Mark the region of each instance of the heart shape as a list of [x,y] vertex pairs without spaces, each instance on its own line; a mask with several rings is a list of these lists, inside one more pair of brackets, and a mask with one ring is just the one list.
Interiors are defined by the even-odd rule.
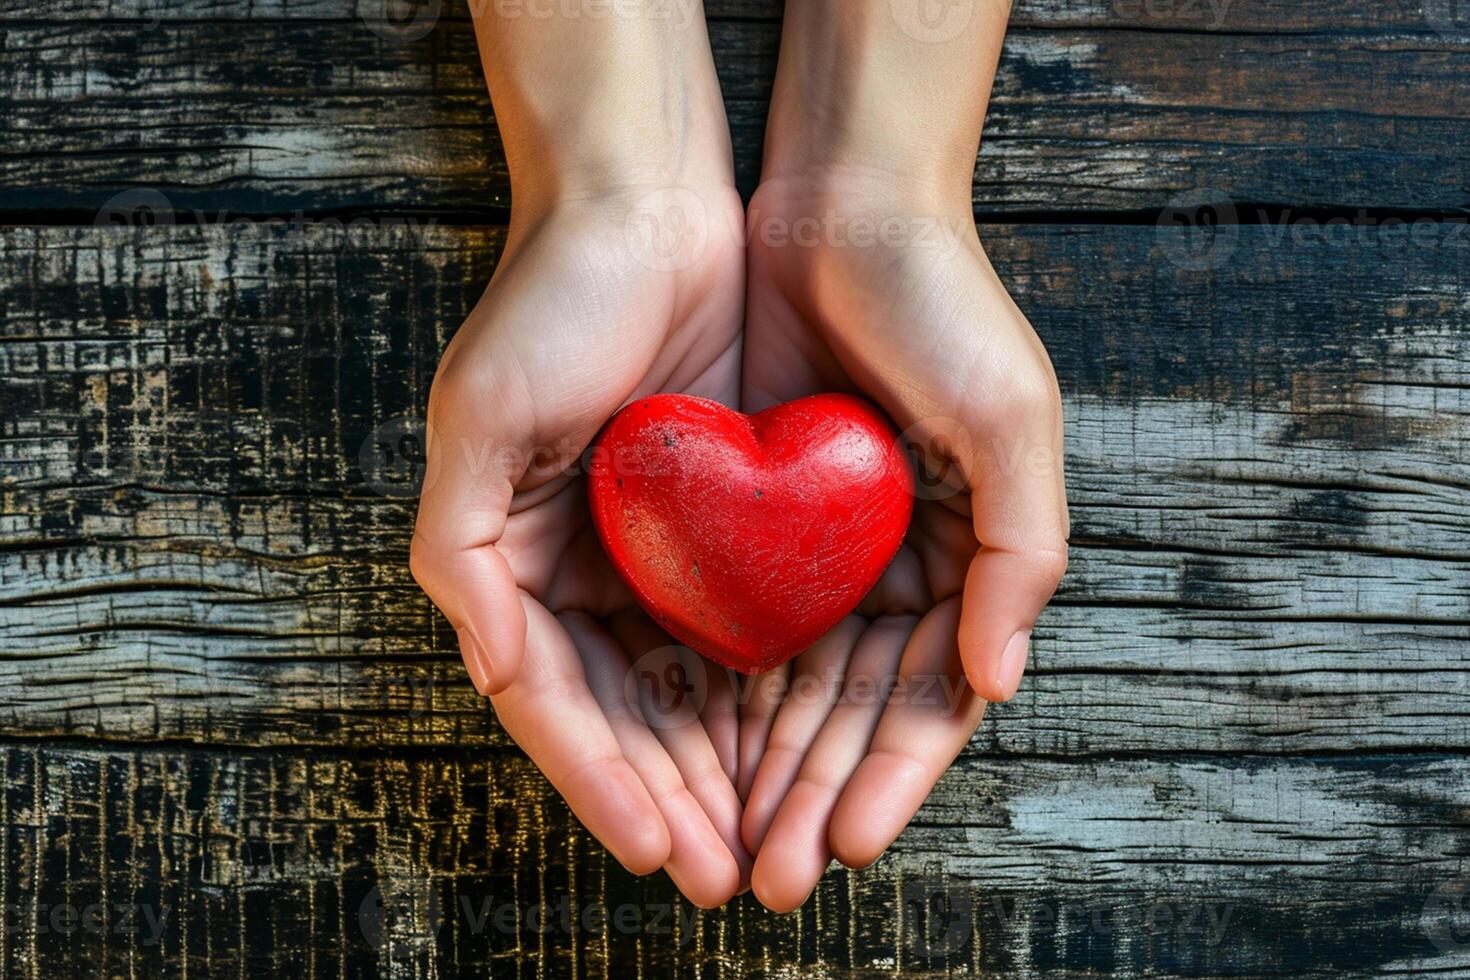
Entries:
[[804,398],[748,416],[706,399],[681,395],[656,395],[630,403],[609,422],[589,457],[589,495],[594,524],[611,561],[646,610],[672,636],[707,657],[745,674],[767,670],[803,651],[850,613],[879,579],[904,539],[913,509],[913,474],[892,428],[876,408],[853,396],[829,394]]

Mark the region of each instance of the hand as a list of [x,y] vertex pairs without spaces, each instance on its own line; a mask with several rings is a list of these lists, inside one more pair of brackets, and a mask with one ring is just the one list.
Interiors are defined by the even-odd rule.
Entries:
[[869,864],[895,839],[980,722],[985,701],[1012,697],[1025,667],[1031,627],[1065,569],[1068,528],[1062,472],[1061,408],[1056,382],[1044,349],[994,273],[975,232],[970,201],[974,164],[1009,13],[1009,2],[951,5],[934,24],[913,6],[876,0],[809,0],[787,5],[760,186],[749,207],[746,355],[742,399],[746,412],[817,391],[850,390],[875,400],[897,422],[922,463],[919,498],[908,538],[887,573],[855,613],[779,674],[752,680],[742,703],[738,784],[746,803],[741,836],[758,855],[751,882],[759,899],[775,910],[795,908],[810,893],[833,855],[852,866]]
[[743,303],[742,208],[733,187],[729,138],[703,17],[524,17],[485,4],[471,10],[511,177],[513,206],[507,244],[488,291],[448,346],[430,393],[428,467],[410,561],[415,576],[458,633],[465,664],[479,692],[490,697],[502,726],[540,767],[592,834],[635,874],[664,867],[693,903],[720,905],[744,885],[751,862],[738,837],[740,806],[734,787],[736,708],[728,684],[710,690],[702,711],[663,716],[642,711],[645,692],[628,683],[630,663],[670,643],[643,614],[604,556],[592,530],[578,459],[605,421],[628,400],[661,390],[699,394],[733,404],[737,397]]
[[1021,681],[1033,622],[1051,597],[1066,565],[1068,523],[1062,469],[1062,413],[1057,385],[1046,351],[999,281],[976,235],[967,200],[902,200],[894,193],[902,178],[828,174],[819,178],[784,177],[762,184],[749,208],[747,322],[743,404],[747,412],[820,391],[849,391],[870,397],[890,414],[920,455],[919,497],[909,535],[886,574],[856,612],[779,674],[757,678],[743,704],[739,785],[746,802],[741,835],[756,859],[751,883],[759,900],[779,912],[803,903],[834,855],[850,867],[866,866],[893,842],[980,723],[986,701],[1009,700]]
[[629,869],[643,874],[664,866],[689,899],[702,907],[721,904],[743,887],[750,864],[738,837],[740,805],[732,784],[735,762],[735,707],[728,687],[711,692],[702,716],[652,726],[626,696],[631,661],[670,642],[644,615],[603,554],[590,522],[579,458],[604,422],[630,399],[661,391],[687,392],[734,404],[738,393],[743,277],[739,198],[729,185],[675,192],[639,186],[553,209],[516,225],[491,285],[447,349],[435,379],[429,406],[429,466],[410,561],[415,576],[458,632],[465,663],[479,692],[489,696],[504,728],[541,768],[591,832]]

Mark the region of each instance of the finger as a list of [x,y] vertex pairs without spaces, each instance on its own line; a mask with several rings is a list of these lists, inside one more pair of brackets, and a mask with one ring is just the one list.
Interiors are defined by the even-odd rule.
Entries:
[[752,854],[761,848],[772,821],[800,771],[803,761],[841,696],[850,658],[867,625],[861,618],[850,615],[793,662],[791,683],[773,722],[760,765],[752,781],[741,825],[742,838]]
[[464,664],[478,692],[484,697],[505,690],[517,672],[525,647],[526,623],[515,578],[505,558],[495,547],[505,528],[512,491],[510,479],[482,455],[487,446],[477,446],[452,428],[441,431],[430,428],[428,463],[410,555],[410,567],[414,577],[457,632]]
[[976,693],[990,701],[1007,701],[1017,693],[1029,654],[1032,629],[1040,613],[1052,597],[1066,568],[1069,527],[1062,464],[1061,407],[1052,383],[1041,394],[1024,398],[1005,424],[1014,424],[1001,435],[981,441],[980,452],[968,469],[975,534],[982,546],[967,570],[958,636],[961,655],[969,681]]
[[743,886],[740,867],[655,733],[645,724],[643,711],[628,698],[638,692],[627,682],[629,665],[626,655],[613,637],[589,617],[581,614],[568,614],[561,619],[581,654],[590,689],[601,706],[626,758],[647,788],[670,831],[670,852],[664,868],[681,892],[698,907],[710,908],[723,904]]
[[734,786],[738,777],[740,722],[733,672],[709,662],[706,666],[708,678],[708,689],[704,704],[699,712],[701,721],[728,781]]
[[737,792],[743,801],[748,801],[752,784],[766,747],[773,721],[788,689],[792,665],[789,661],[773,669],[744,680],[743,691],[739,708],[740,720],[738,755]]
[[789,911],[801,905],[817,884],[832,859],[827,839],[830,817],[841,792],[863,758],[884,706],[883,694],[900,663],[904,646],[916,623],[909,616],[879,619],[865,632],[852,653],[841,699],[826,721],[801,766],[800,772],[781,804],[758,853],[752,876],[752,888],[760,901],[775,912]]
[[833,812],[827,841],[834,856],[849,867],[863,867],[873,862],[893,843],[921,806],[939,778],[966,745],[983,717],[986,702],[968,688],[955,636],[960,604],[957,598],[939,605],[922,619],[907,646],[900,669],[900,681],[882,715],[867,754],[845,787]]
[[[671,638],[640,611],[613,617],[609,628],[639,672],[636,687],[644,720],[677,768],[685,784],[725,844],[739,874],[726,900],[745,887],[753,860],[740,840],[741,803],[698,714],[713,674],[721,670],[688,649],[672,643]],[[665,682],[672,676],[687,677],[690,700],[671,708],[670,695],[681,695]],[[644,677],[662,678],[658,685],[642,683]],[[678,664],[682,675],[672,675],[669,668]]]
[[568,633],[538,602],[524,597],[528,648],[533,652],[511,683],[490,698],[502,726],[543,772],[591,834],[604,844],[617,860],[635,874],[647,874],[665,865],[671,854],[670,825],[625,754],[603,710],[589,688],[582,661]]

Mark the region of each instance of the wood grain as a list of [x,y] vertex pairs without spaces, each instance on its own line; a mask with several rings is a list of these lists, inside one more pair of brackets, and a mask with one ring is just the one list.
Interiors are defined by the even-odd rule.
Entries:
[[684,905],[661,877],[638,880],[621,871],[574,823],[539,774],[518,754],[278,754],[170,749],[11,746],[0,751],[0,819],[10,828],[0,852],[0,895],[7,910],[0,973],[30,980],[73,974],[164,978],[202,975],[332,977],[785,977],[798,961],[807,973],[837,979],[982,973],[1023,978],[1081,974],[1350,977],[1467,969],[1462,910],[1447,907],[1470,870],[1463,846],[1463,814],[1470,805],[1470,766],[1462,757],[1059,761],[974,759],[950,770],[920,821],[875,868],[832,872],[801,912],[776,917],[748,896],[709,914]]
[[[1470,168],[1470,17],[1456,0],[1018,0],[974,182],[990,256],[1049,346],[1065,393],[1074,548],[1068,579],[1036,630],[1031,670],[1017,700],[995,708],[909,830],[873,869],[831,872],[799,913],[773,917],[749,897],[697,915],[662,876],[632,879],[587,836],[468,685],[448,630],[406,572],[414,499],[403,465],[440,351],[494,271],[509,201],[504,164],[463,0],[439,3],[433,28],[415,39],[381,22],[382,0],[0,0],[0,908],[0,977],[763,978],[1470,975],[1470,769]],[[707,0],[742,188],[753,188],[779,34],[780,0]],[[1154,211],[1198,188],[1213,188],[1219,224],[1154,227]]]
[[[0,467],[0,602],[8,629],[0,645],[0,725],[19,733],[254,745],[503,745],[489,712],[461,674],[453,639],[406,572],[413,499],[379,494],[370,482],[378,436],[423,406],[438,353],[488,278],[501,240],[499,231],[435,226],[247,223],[212,226],[11,230],[0,253]],[[1072,756],[1117,752],[1273,753],[1470,748],[1470,334],[1462,310],[1470,238],[1441,223],[1413,245],[1369,228],[1339,244],[1266,226],[1246,227],[1214,271],[1172,267],[1176,233],[1147,226],[988,226],[982,230],[1000,270],[1048,343],[1066,393],[1075,550],[1067,582],[1037,629],[1032,676],[1018,701],[992,711],[975,751]]]
[[[1014,0],[1010,21],[1011,27],[1063,26],[1105,30],[1172,27],[1199,31],[1334,32],[1394,28],[1410,31],[1447,30],[1464,26],[1454,8],[1432,0],[1384,0],[1349,4],[1338,0]],[[244,20],[324,20],[383,19],[382,6],[375,0],[102,0],[53,0],[40,9],[30,0],[0,0],[0,21],[101,20],[156,22],[175,20],[239,21]],[[533,9],[534,5],[505,0],[496,8],[491,0],[428,0],[405,4],[399,18],[407,21],[420,9],[436,12],[438,21],[468,20],[475,2],[512,14]],[[703,0],[707,19],[778,21],[782,15],[784,0]],[[690,6],[688,0],[645,0],[645,10],[678,17]],[[558,9],[545,4],[539,10]]]
[[[346,5],[219,4],[199,10],[178,0],[97,6],[83,19],[37,19],[9,0],[0,23],[0,114],[8,121],[9,145],[0,160],[0,209],[93,216],[117,193],[142,186],[160,190],[178,209],[272,215],[304,210],[409,208],[500,216],[510,204],[507,177],[468,19],[445,15],[430,34],[406,44],[378,35]],[[1403,4],[1385,4],[1379,15],[1331,14],[1327,4],[1225,3],[1222,29],[1206,0],[1093,0],[1073,13],[1060,1],[1022,10],[1006,48],[975,179],[974,206],[989,214],[1156,210],[1194,187],[1215,187],[1239,201],[1339,208],[1366,206],[1444,211],[1465,206],[1469,184],[1462,147],[1470,144],[1470,108],[1450,94],[1466,85],[1470,31],[1436,31],[1432,5],[1412,15]],[[737,151],[737,178],[748,191],[758,180],[759,150],[780,28],[769,16],[725,17],[710,25]]]

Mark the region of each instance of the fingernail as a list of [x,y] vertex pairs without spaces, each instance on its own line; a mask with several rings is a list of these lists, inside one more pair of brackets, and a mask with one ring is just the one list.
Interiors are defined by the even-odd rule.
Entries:
[[483,697],[489,694],[492,673],[489,655],[472,630],[467,627],[457,630],[463,659],[468,673],[478,693]]
[[1029,652],[1030,630],[1023,630],[1015,633],[1008,642],[1001,656],[995,675],[995,683],[1003,701],[1010,700],[1018,690],[1025,670]]

